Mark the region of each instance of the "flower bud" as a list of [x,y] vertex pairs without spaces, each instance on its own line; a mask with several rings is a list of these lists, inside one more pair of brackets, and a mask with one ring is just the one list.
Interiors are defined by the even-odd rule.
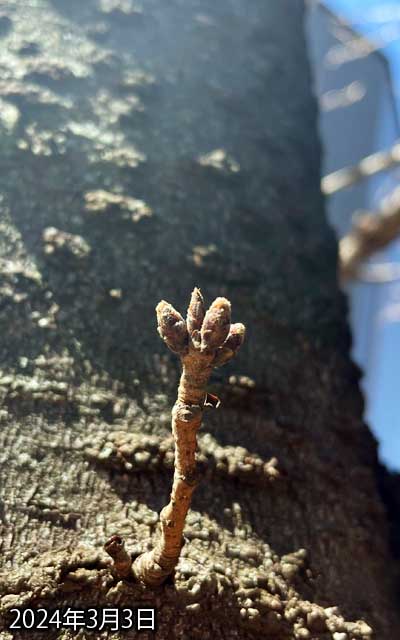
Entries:
[[198,288],[196,287],[191,294],[191,298],[187,313],[187,328],[190,336],[195,346],[200,346],[200,330],[204,319],[205,313],[203,296]]
[[223,344],[228,335],[230,326],[231,308],[230,302],[224,298],[220,297],[215,299],[206,313],[201,330],[201,350],[203,351],[216,349]]
[[226,363],[235,356],[243,343],[245,336],[245,326],[241,323],[235,323],[230,326],[230,330],[227,338],[222,346],[217,351],[216,356],[213,362],[213,367],[219,367]]
[[157,305],[156,310],[158,325],[158,332],[171,350],[176,353],[181,353],[187,348],[188,340],[188,334],[185,322],[180,313],[176,311],[172,305],[164,301],[162,301]]

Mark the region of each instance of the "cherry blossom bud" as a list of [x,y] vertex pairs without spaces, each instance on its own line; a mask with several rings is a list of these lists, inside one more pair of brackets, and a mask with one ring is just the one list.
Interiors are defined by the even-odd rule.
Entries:
[[243,343],[245,336],[245,326],[240,323],[235,323],[230,326],[230,330],[227,338],[222,346],[217,351],[213,364],[216,367],[221,366],[235,356]]
[[188,342],[188,334],[185,322],[180,313],[176,311],[172,305],[164,301],[162,301],[157,305],[156,310],[158,325],[158,332],[171,350],[176,353],[181,353],[186,350]]
[[196,346],[200,346],[200,330],[204,319],[205,313],[203,296],[198,288],[196,287],[191,294],[191,298],[187,313],[187,326],[189,334],[193,342]]
[[223,344],[228,335],[230,326],[231,306],[229,301],[224,298],[220,297],[215,299],[206,313],[201,330],[201,351],[206,351],[215,350]]

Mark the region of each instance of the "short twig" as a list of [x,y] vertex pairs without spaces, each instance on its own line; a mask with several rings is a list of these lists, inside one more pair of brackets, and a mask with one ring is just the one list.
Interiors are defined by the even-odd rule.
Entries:
[[[235,355],[243,342],[245,333],[244,324],[230,324],[231,309],[229,301],[224,298],[217,298],[205,314],[203,299],[199,289],[195,288],[192,294],[186,320],[167,302],[161,301],[156,308],[159,333],[170,349],[179,355],[182,363],[182,373],[178,390],[178,397],[172,412],[172,430],[175,442],[175,468],[173,484],[169,504],[160,512],[161,536],[153,550],[141,554],[133,563],[132,570],[136,578],[150,586],[161,585],[174,570],[181,552],[183,530],[192,495],[197,483],[195,454],[197,444],[196,435],[201,423],[205,404],[218,407],[218,399],[206,393],[206,387],[213,368],[223,365]],[[127,571],[127,565],[121,560],[123,571]],[[114,557],[115,570],[119,571]],[[106,549],[111,556],[110,549]]]
[[127,579],[132,577],[132,559],[130,555],[126,550],[124,541],[119,535],[114,535],[105,543],[104,547],[105,551],[111,556],[114,562],[114,572],[120,577]]

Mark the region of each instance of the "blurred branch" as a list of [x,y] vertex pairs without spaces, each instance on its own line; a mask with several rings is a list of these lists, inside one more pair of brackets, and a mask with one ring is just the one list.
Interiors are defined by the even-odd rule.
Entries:
[[346,167],[330,174],[322,178],[321,183],[321,190],[326,195],[331,195],[339,191],[355,184],[364,178],[369,177],[385,170],[387,170],[400,164],[400,142],[396,142],[388,151],[381,151],[364,158],[356,165],[352,167]]
[[[377,251],[384,248],[400,234],[400,188],[397,188],[382,204],[381,209],[375,213],[367,212],[358,214],[349,233],[340,240],[339,247],[339,268],[342,281],[347,281],[360,275],[361,262]],[[381,277],[383,272],[381,268]]]
[[386,24],[373,31],[370,30],[366,36],[359,34],[343,41],[338,44],[331,47],[326,56],[326,63],[332,67],[338,67],[346,63],[365,58],[373,53],[382,49],[389,44],[398,40],[400,34],[398,25],[394,24]]
[[360,267],[357,273],[357,280],[365,283],[374,284],[383,284],[400,281],[400,263],[392,262],[385,262],[381,263],[374,263],[360,266]]

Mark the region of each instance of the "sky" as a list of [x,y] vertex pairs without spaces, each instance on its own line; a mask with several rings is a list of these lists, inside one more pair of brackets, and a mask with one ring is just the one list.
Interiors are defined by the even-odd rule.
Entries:
[[326,0],[325,4],[331,8],[334,12],[342,16],[355,27],[373,40],[380,37],[388,41],[388,44],[382,49],[390,63],[395,93],[400,103],[400,0]]

